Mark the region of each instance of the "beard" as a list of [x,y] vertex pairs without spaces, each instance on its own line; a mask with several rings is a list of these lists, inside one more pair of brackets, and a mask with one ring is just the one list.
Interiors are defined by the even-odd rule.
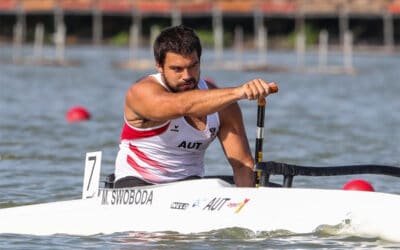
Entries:
[[171,92],[179,92],[186,91],[190,90],[197,89],[198,83],[200,79],[200,72],[199,75],[197,78],[193,77],[184,81],[181,81],[176,84],[171,84],[171,82],[166,76],[164,73],[161,73],[162,78],[164,82],[168,88]]

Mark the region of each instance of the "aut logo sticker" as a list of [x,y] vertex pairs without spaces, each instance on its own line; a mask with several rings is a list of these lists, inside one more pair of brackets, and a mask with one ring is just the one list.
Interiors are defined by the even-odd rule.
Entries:
[[230,200],[230,198],[216,198],[218,197],[214,198],[203,208],[203,210],[216,211],[214,210],[219,211],[226,203],[226,202]]

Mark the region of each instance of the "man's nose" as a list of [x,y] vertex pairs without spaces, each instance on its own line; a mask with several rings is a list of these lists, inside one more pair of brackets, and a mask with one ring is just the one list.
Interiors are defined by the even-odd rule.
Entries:
[[183,68],[182,75],[183,80],[184,79],[188,79],[192,78],[191,75],[190,70],[186,68],[184,70]]

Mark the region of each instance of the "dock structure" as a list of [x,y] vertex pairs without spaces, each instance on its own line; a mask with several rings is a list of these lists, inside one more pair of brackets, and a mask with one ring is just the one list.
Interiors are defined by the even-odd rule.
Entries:
[[[297,52],[297,69],[306,68],[304,57],[307,45],[307,22],[321,23],[316,31],[320,32],[318,48],[319,56],[319,63],[316,71],[332,71],[332,67],[327,67],[328,42],[340,46],[343,52],[343,68],[348,72],[354,72],[351,57],[353,44],[357,44],[357,33],[353,33],[352,29],[360,31],[353,24],[364,20],[364,30],[374,34],[375,44],[380,46],[384,52],[391,53],[396,49],[400,39],[400,0],[0,0],[0,39],[7,36],[13,38],[13,61],[17,62],[21,61],[21,47],[27,39],[27,35],[35,34],[34,43],[34,57],[43,61],[41,55],[44,29],[55,35],[53,40],[56,47],[55,62],[64,62],[64,47],[68,40],[78,39],[85,33],[85,40],[96,46],[103,44],[108,31],[129,32],[130,60],[123,65],[138,67],[148,67],[148,62],[137,64],[136,52],[139,46],[147,46],[142,40],[147,36],[151,42],[155,27],[144,21],[152,19],[162,20],[163,24],[174,25],[189,22],[193,28],[204,28],[207,22],[213,41],[215,62],[220,65],[228,64],[222,63],[226,29],[231,28],[233,44],[239,58],[243,50],[237,46],[246,46],[244,40],[245,35],[251,32],[253,39],[252,47],[260,53],[258,65],[228,65],[232,68],[251,69],[285,70],[284,68],[268,65],[266,57],[269,40],[278,29],[287,36],[291,33],[295,34],[295,41],[293,45]],[[329,30],[323,25],[327,22],[335,27]],[[42,19],[48,20],[44,28],[41,23]],[[282,22],[290,28],[281,28]],[[371,19],[375,25],[370,29]],[[147,35],[143,31],[144,27],[148,30]],[[233,26],[234,20],[241,20]],[[240,23],[245,18],[247,23]],[[333,33],[337,38],[331,39]]]
[[[211,23],[223,23],[223,18],[242,17],[244,16],[254,18],[254,26],[250,28],[256,33],[260,30],[266,21],[271,18],[285,18],[294,21],[294,29],[299,33],[305,26],[305,21],[313,19],[336,19],[341,44],[346,33],[351,27],[351,18],[380,19],[382,24],[379,34],[382,42],[388,50],[392,50],[396,43],[395,35],[399,36],[396,32],[396,25],[400,16],[400,0],[268,0],[0,0],[0,16],[15,16],[16,20],[22,27],[22,39],[25,40],[27,24],[27,16],[41,15],[54,16],[54,29],[72,15],[86,16],[87,24],[91,30],[93,44],[100,44],[103,40],[103,36],[105,17],[114,16],[132,17],[132,22],[138,22],[140,34],[141,22],[144,18],[152,17],[169,18],[174,25],[181,23],[183,19],[202,17],[214,19]],[[33,30],[36,24],[29,24]],[[66,26],[68,32],[69,22]]]

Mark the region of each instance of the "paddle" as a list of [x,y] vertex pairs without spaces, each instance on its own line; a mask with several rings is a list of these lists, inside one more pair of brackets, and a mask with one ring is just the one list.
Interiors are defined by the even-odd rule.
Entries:
[[[262,162],[263,156],[263,148],[264,132],[265,110],[266,102],[266,98],[259,98],[258,100],[257,113],[257,132],[255,146],[255,155],[254,159],[256,164],[260,162]],[[260,183],[266,180],[268,184],[268,177],[262,178],[262,171],[255,168],[255,186],[258,187],[263,184],[264,185],[267,183]],[[278,92],[278,88],[276,84],[275,83],[271,83],[269,84],[271,93],[275,93]]]
[[[255,155],[254,159],[256,164],[263,161],[263,151],[264,129],[265,111],[266,99],[264,98],[260,98],[259,100],[258,98],[257,119],[257,128],[256,132],[255,151]],[[255,186],[258,187],[260,186],[262,171],[263,170],[259,169],[255,168],[256,173],[255,174]]]

